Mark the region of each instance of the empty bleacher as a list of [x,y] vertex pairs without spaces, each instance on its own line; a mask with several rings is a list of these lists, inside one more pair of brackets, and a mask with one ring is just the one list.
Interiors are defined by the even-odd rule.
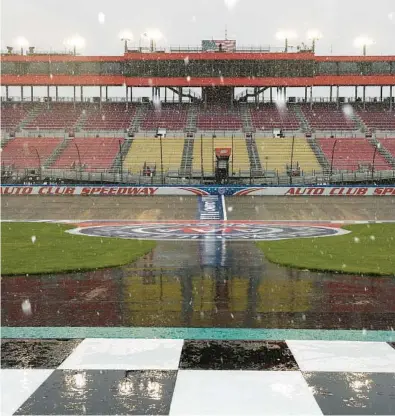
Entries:
[[19,103],[9,103],[1,103],[1,129],[8,131],[16,130],[18,126],[31,110],[34,104],[28,103],[23,104]]
[[[125,170],[133,174],[141,174],[145,167],[149,167],[152,172],[156,168],[157,175],[160,174],[161,168],[161,153],[160,138],[135,138],[124,160],[123,166]],[[184,147],[184,138],[164,138],[162,141],[162,151],[163,169],[165,173],[168,171],[179,171]]]
[[63,139],[59,138],[15,138],[8,142],[3,149],[2,154],[2,166],[12,166],[16,169],[27,168],[37,168],[42,167],[48,158],[60,144]]
[[391,112],[388,104],[380,103],[366,103],[364,109],[362,104],[355,106],[357,113],[362,120],[366,127],[371,130],[383,130],[381,131],[395,130],[395,108],[393,108]]
[[74,128],[77,122],[84,112],[86,112],[87,104],[81,103],[75,103],[75,107],[73,103],[66,103],[54,102],[56,103],[51,103],[49,108],[47,108],[47,104],[36,104],[36,110],[41,106],[41,110],[37,115],[37,116],[27,123],[23,128],[29,130],[34,130],[38,129],[43,130],[70,130]]
[[183,104],[166,104],[162,103],[159,107],[159,104],[157,107],[153,106],[148,109],[142,122],[140,126],[140,130],[149,131],[155,131],[159,128],[164,128],[168,130],[172,130],[177,131],[183,130],[186,126],[187,121],[188,107]]
[[[371,145],[368,140],[363,138],[357,139],[352,139],[348,138],[340,139],[327,138],[325,139],[318,139],[317,142],[328,159],[331,163],[333,153],[333,170],[356,171],[366,171],[371,169],[372,167],[375,150],[374,146]],[[380,170],[390,170],[391,167],[382,155],[377,150],[375,157],[375,169]]]
[[126,130],[130,125],[136,111],[136,106],[129,105],[127,109],[125,103],[102,103],[101,109],[99,104],[91,105],[86,109],[86,118],[82,128],[86,130]]
[[251,118],[254,129],[258,131],[260,130],[264,131],[276,129],[291,130],[296,130],[300,129],[300,124],[298,118],[297,118],[292,105],[288,105],[288,107],[279,107],[274,104],[269,103],[265,104],[262,104],[257,107],[251,107]]
[[379,141],[384,148],[395,158],[395,138],[388,138],[384,139],[380,139]]
[[214,138],[214,139],[206,137],[207,138],[196,138],[194,141],[192,172],[200,173],[202,168],[202,160],[203,162],[203,171],[206,176],[214,173],[216,160],[215,153],[215,148],[232,148],[232,154],[229,160],[230,173],[233,165],[233,172],[237,175],[241,172],[250,172],[250,163],[245,138],[233,138],[233,148],[232,145],[232,138]]
[[355,121],[352,118],[351,114],[347,117],[342,108],[337,108],[337,103],[314,103],[313,108],[310,108],[310,104],[301,104],[300,108],[311,129],[314,131],[331,131],[335,130],[344,131],[358,130],[359,128]]
[[119,151],[124,139],[112,138],[78,138],[70,139],[66,147],[57,159],[52,165],[51,168],[62,169],[74,169],[80,167],[80,162],[84,171],[106,170],[110,169]]
[[[262,167],[266,171],[275,171],[281,174],[287,173],[287,166],[291,166],[292,146],[293,138],[287,138],[277,139],[269,138],[257,138],[256,143]],[[322,169],[313,151],[305,138],[295,138],[294,142],[293,161],[292,165],[295,169],[297,165],[304,174],[311,174],[315,172],[320,172]]]
[[210,105],[205,109],[200,106],[197,116],[197,129],[205,131],[222,131],[226,130],[231,131],[238,131],[243,129],[243,123],[241,117],[239,108],[236,106],[233,108],[231,108],[219,105]]

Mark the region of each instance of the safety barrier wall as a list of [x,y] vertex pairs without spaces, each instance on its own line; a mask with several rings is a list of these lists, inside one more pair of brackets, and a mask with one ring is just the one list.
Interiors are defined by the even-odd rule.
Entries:
[[151,186],[88,186],[77,185],[66,186],[50,185],[41,186],[33,185],[1,185],[1,195],[11,195],[20,196],[25,195],[56,196],[158,196],[194,196],[215,195],[238,196],[344,196],[348,197],[355,196],[395,196],[395,186],[354,186],[343,187],[329,186],[293,187],[249,187],[215,186],[191,187]]

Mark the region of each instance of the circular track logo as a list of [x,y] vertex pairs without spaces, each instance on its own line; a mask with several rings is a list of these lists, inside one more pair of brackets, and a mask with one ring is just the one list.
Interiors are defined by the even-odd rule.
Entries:
[[332,236],[347,233],[347,231],[337,228],[320,226],[296,225],[276,225],[253,223],[217,223],[207,222],[173,223],[141,223],[137,224],[90,226],[75,229],[68,231],[74,234],[79,234],[100,237],[112,237],[128,239],[169,240],[222,240],[239,241],[252,240],[252,241],[267,240],[265,241],[287,239]]

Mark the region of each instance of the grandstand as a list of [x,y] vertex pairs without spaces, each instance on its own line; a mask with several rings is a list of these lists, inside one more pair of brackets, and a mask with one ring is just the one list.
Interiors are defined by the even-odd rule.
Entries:
[[285,138],[274,140],[271,138],[257,138],[256,143],[260,159],[263,167],[265,171],[274,171],[277,173],[282,174],[287,173],[287,170],[290,169],[292,159],[292,167],[294,170],[298,166],[302,173],[306,173],[311,174],[315,172],[320,172],[322,168],[309,144],[305,138]]
[[[3,151],[2,165],[21,177],[25,169],[39,167],[43,175],[59,178],[76,178],[76,169],[80,172],[80,180],[98,180],[94,173],[103,173],[99,180],[140,182],[147,173],[157,171],[150,181],[213,181],[216,171],[215,148],[232,148],[227,166],[228,179],[237,183],[286,183],[292,179],[307,184],[327,181],[331,171],[331,181],[343,181],[343,174],[354,172],[349,181],[386,180],[395,178],[395,157],[394,153],[395,115],[393,88],[395,77],[395,56],[351,56],[346,58],[334,56],[316,56],[311,50],[301,50],[297,54],[290,52],[246,50],[223,53],[219,50],[210,52],[198,48],[178,51],[127,52],[119,57],[103,56],[95,57],[28,53],[21,62],[17,53],[3,54],[1,80],[3,85],[1,134]],[[362,99],[358,97],[357,89],[353,98],[340,96],[339,89],[344,86],[363,88]],[[113,98],[108,93],[111,87],[124,87],[125,97]],[[380,97],[366,97],[366,85],[380,87]],[[47,88],[47,95],[43,97],[34,96],[38,75],[42,86]],[[330,98],[313,96],[315,87],[328,88]],[[72,88],[72,97],[59,96],[59,88]],[[20,91],[20,97],[10,95],[11,88]],[[22,96],[28,86],[31,97]],[[83,89],[90,86],[90,97]],[[333,86],[337,91],[336,97],[332,96]],[[153,97],[145,96],[149,88]],[[172,101],[166,98],[173,92]],[[77,87],[82,92],[76,97]],[[281,96],[281,102],[272,98]]]
[[135,174],[144,174],[144,168],[149,168],[151,172],[161,172],[161,159],[162,161],[164,171],[171,171],[178,172],[180,168],[184,145],[184,138],[168,138],[161,140],[157,138],[135,138],[125,158],[124,157],[123,167],[125,171]]
[[57,147],[61,144],[62,140],[61,138],[50,138],[17,138],[10,141],[4,146],[2,153],[2,166],[11,166],[16,169],[27,168],[39,168],[45,164],[46,160],[50,157]]
[[120,149],[124,140],[123,138],[110,138],[101,137],[97,138],[75,138],[68,141],[66,147],[60,155],[50,167],[57,169],[82,169],[86,171],[95,171],[100,170],[105,171],[111,168]]

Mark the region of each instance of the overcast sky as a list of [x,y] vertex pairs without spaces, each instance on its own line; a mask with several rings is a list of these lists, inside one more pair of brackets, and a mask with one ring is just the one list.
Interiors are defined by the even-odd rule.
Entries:
[[277,1],[255,0],[51,0],[2,0],[1,31],[1,49],[13,43],[18,36],[23,36],[39,49],[64,49],[63,44],[65,39],[77,33],[86,39],[86,46],[82,53],[89,55],[118,55],[122,53],[122,44],[118,39],[118,33],[124,29],[129,29],[134,35],[136,43],[147,28],[158,28],[166,36],[162,46],[177,45],[199,45],[202,39],[223,39],[226,25],[228,29],[228,38],[236,38],[238,45],[265,45],[282,46],[281,42],[276,40],[275,33],[280,29],[292,29],[299,34],[299,42],[306,41],[305,34],[308,29],[317,28],[325,35],[317,47],[317,54],[355,54],[361,52],[353,46],[353,39],[361,34],[371,37],[376,43],[367,50],[372,54],[395,54],[395,0],[287,0]]

